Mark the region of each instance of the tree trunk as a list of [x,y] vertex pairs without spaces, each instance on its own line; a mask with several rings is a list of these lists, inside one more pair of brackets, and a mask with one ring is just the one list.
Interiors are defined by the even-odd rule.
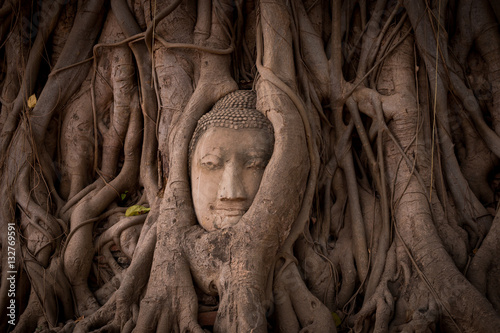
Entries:
[[[492,1],[347,1],[137,0],[36,2],[0,1],[0,57],[1,241],[0,330],[19,332],[132,332],[494,332],[500,325],[500,220],[498,210],[500,171],[500,39],[498,8]],[[217,106],[243,91],[252,91],[254,105],[236,104],[241,113],[252,107],[266,117],[274,136],[269,161],[253,156],[241,169],[259,179],[251,198],[243,197],[251,178],[230,178],[244,189],[234,201],[249,202],[243,209],[224,208],[235,222],[208,229],[201,222],[192,176],[193,154],[205,134],[192,140],[194,133],[226,127],[244,139],[249,123],[238,129],[236,121],[251,122],[250,112],[238,119],[225,116],[198,128]],[[235,173],[238,158],[260,148],[256,146],[234,156],[226,152],[250,143],[232,140],[212,151],[206,171],[212,177],[229,164]],[[264,133],[261,124],[252,131],[254,138]],[[221,150],[229,157],[214,160]],[[219,182],[215,185],[231,187],[234,183]]]

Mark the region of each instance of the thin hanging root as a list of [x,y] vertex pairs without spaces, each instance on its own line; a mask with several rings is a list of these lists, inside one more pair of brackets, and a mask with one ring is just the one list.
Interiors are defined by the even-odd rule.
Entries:
[[[397,13],[399,12],[401,4],[397,3],[394,7],[390,15],[387,19],[382,29],[378,34],[377,40],[371,45],[368,56],[365,69],[373,64],[376,56],[379,55],[379,58],[382,52],[379,52],[382,42],[385,38],[387,41],[391,41],[393,36],[400,31],[402,25],[405,21],[403,15],[403,19],[399,20],[398,24],[395,29],[391,33],[391,37],[386,37],[386,34],[389,28],[393,25],[393,20]],[[372,85],[371,86],[372,88],[376,88]],[[373,78],[376,76],[374,75],[371,77]]]
[[[377,41],[373,35],[383,36],[380,30],[380,24],[384,10],[387,0],[378,0],[376,4],[366,28],[363,33],[360,57],[357,70],[356,81],[360,80],[365,73],[367,68],[372,62],[374,58],[379,47],[381,40],[381,36]],[[393,10],[393,14],[395,15],[395,10]]]
[[[423,189],[427,189],[425,183],[419,172],[415,168],[415,161],[411,161],[408,156],[407,151],[412,145],[416,138],[416,135],[404,150],[403,148],[392,132],[388,127],[384,119],[385,115],[382,106],[383,99],[384,97],[380,95],[374,90],[370,89],[359,88],[354,91],[353,96],[354,100],[361,106],[363,103],[363,108],[359,108],[362,112],[373,118],[375,124],[371,127],[377,130],[379,136],[385,132],[393,142],[406,163],[408,168],[416,177]],[[361,139],[365,147],[369,144],[366,137],[361,134]],[[370,162],[375,163],[374,157],[369,156]],[[368,106],[362,102],[368,100],[369,104]],[[378,174],[382,175],[384,173],[377,172],[374,174]],[[430,202],[429,195],[428,198],[428,202]],[[385,97],[388,99],[392,97]],[[381,160],[380,156],[378,160]]]
[[[444,173],[453,198],[458,209],[472,230],[481,237],[483,230],[478,227],[479,221],[489,226],[491,219],[487,211],[471,190],[461,171],[454,149],[449,123],[449,110],[447,101],[448,81],[453,78],[453,72],[449,71],[450,78],[445,77],[445,67],[438,62],[440,56],[446,59],[447,51],[447,39],[433,33],[432,23],[423,10],[427,8],[422,0],[416,1],[404,0],[404,5],[415,32],[416,43],[421,51],[427,69],[433,78],[429,80],[434,96],[434,114],[437,121],[437,131],[440,147],[443,155],[441,159],[444,166]],[[427,41],[430,35],[434,35],[434,42]],[[455,89],[461,89],[458,85]],[[474,97],[473,102],[477,102]]]
[[343,98],[346,99],[351,96],[354,92],[374,70],[378,68],[378,67],[388,56],[392,54],[393,51],[405,41],[406,37],[408,37],[413,30],[409,28],[397,43],[392,46],[381,58],[377,60],[370,70],[366,72],[366,74],[352,85],[350,90],[347,93],[343,94]]
[[156,34],[155,38],[164,46],[168,49],[174,48],[191,49],[216,55],[228,55],[234,52],[234,45],[232,44],[228,47],[224,49],[217,49],[215,48],[202,46],[194,44],[182,43],[175,43],[169,42],[162,37]]
[[382,144],[383,136],[383,128],[386,126],[382,109],[378,98],[372,97],[372,99],[377,99],[372,103],[378,103],[374,105],[376,119],[374,119],[378,124],[377,149],[378,155],[376,160],[358,110],[358,106],[352,98],[348,98],[347,105],[353,118],[358,133],[363,144],[363,148],[367,155],[375,184],[377,190],[381,198],[380,203],[382,210],[382,219],[383,225],[379,240],[376,246],[376,255],[372,269],[372,273],[367,284],[367,288],[366,297],[369,297],[374,291],[379,282],[383,269],[386,258],[386,253],[389,247],[390,229],[390,223],[389,200],[386,183],[383,150]]
[[155,15],[155,16],[152,21],[154,23],[149,26],[148,27],[145,33],[145,43],[149,51],[149,53],[153,53],[153,43],[156,25],[178,7],[182,1],[180,0],[176,0],[168,6],[159,13]]
[[[375,88],[377,83],[378,78],[381,71],[382,66],[380,66],[381,62],[381,59],[385,58],[389,54],[394,50],[394,48],[388,49],[391,45],[394,38],[401,29],[406,20],[407,16],[407,12],[404,12],[403,16],[399,21],[394,29],[392,29],[391,33],[386,39],[387,41],[382,49],[378,52],[376,61],[372,68],[369,72],[371,73],[376,68],[376,73],[370,77],[370,87]],[[404,38],[397,41],[398,46],[408,35],[410,30],[408,30]]]

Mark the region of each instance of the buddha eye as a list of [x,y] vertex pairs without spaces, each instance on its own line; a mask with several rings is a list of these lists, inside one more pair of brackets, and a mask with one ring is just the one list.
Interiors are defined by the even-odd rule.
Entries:
[[251,158],[246,162],[245,166],[246,168],[263,169],[266,167],[268,160],[260,157],[253,157],[255,158]]
[[207,155],[201,159],[200,164],[202,167],[208,170],[214,170],[218,169],[222,166],[221,159],[216,156],[212,155]]

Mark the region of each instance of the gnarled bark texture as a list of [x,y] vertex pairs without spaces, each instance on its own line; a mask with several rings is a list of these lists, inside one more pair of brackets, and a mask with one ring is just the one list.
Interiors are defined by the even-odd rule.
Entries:
[[[500,51],[499,6],[494,0],[425,1],[421,0],[265,0],[144,0],[32,1],[0,0],[0,243],[1,247],[0,330],[19,332],[349,332],[495,332],[500,326]],[[189,179],[189,144],[198,120],[222,97],[239,89],[255,89],[258,109],[272,122],[275,135],[274,150],[253,203],[235,226],[209,232],[196,223]],[[127,208],[139,204],[134,214]]]

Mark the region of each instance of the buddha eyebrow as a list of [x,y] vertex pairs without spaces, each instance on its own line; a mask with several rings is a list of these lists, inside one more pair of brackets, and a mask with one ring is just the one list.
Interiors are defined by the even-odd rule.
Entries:
[[218,155],[218,152],[209,152],[200,157],[200,159],[203,159],[207,157],[213,156],[220,159],[221,157],[219,153]]
[[214,155],[219,157],[225,152],[219,147],[214,147],[211,149],[206,149],[206,147],[202,147],[204,148],[199,152],[204,154],[203,155],[202,158],[208,155]]
[[248,150],[247,149],[246,153],[251,156],[256,157],[264,157],[269,155],[269,156],[271,155],[269,151],[265,149],[253,148],[252,148]]

